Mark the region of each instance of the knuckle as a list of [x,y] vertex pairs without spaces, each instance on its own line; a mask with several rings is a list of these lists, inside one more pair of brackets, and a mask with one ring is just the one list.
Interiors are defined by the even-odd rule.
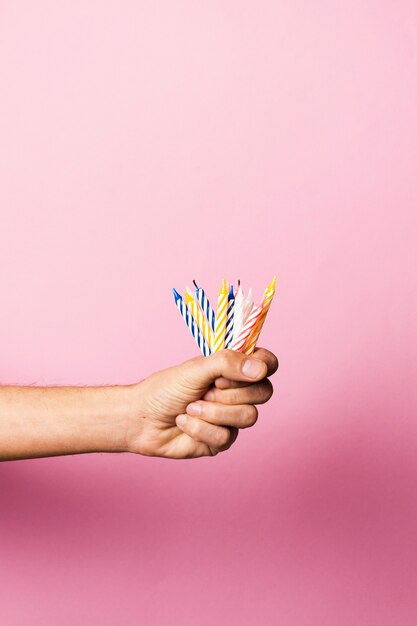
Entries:
[[226,445],[224,447],[223,445],[223,450],[227,450],[233,445],[236,440],[239,433],[239,429],[233,426],[228,429],[229,433],[229,437]]
[[240,403],[240,399],[241,391],[239,388],[237,388],[229,390],[229,400],[230,404],[238,404]]
[[268,400],[272,397],[273,393],[273,387],[272,383],[268,380],[264,382],[266,382],[267,391],[266,389],[267,399]]
[[214,440],[214,444],[217,448],[221,448],[227,445],[229,441],[230,437],[230,433],[227,429],[223,428],[216,428],[213,438]]
[[218,399],[218,389],[215,387],[213,387],[209,389],[204,396],[203,399],[210,402],[216,402]]
[[274,371],[277,371],[279,368],[279,362],[278,358],[274,355],[273,356],[274,358],[273,363],[274,367]]
[[230,370],[231,367],[234,359],[234,354],[232,350],[226,349],[222,351],[222,364],[225,370]]
[[248,405],[245,411],[244,419],[243,419],[245,426],[249,427],[253,426],[256,422],[258,417],[258,412],[257,408],[253,405]]
[[200,433],[201,427],[200,428],[200,423],[198,419],[194,418],[190,419],[189,417],[188,422],[188,434],[193,438],[197,438]]
[[230,381],[224,377],[218,377],[214,382],[215,387],[219,389],[225,389],[229,387],[230,383]]
[[266,402],[272,397],[273,393],[273,387],[270,381],[266,379],[262,384],[259,389],[259,399],[264,403]]

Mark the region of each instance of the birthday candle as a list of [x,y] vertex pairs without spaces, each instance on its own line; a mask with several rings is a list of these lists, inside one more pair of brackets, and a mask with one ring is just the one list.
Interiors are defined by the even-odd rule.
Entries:
[[216,352],[224,348],[225,342],[226,324],[227,320],[228,298],[228,290],[226,281],[224,279],[219,293],[215,324],[215,328],[214,347],[213,351]]
[[252,288],[250,288],[246,297],[244,301],[243,322],[244,323],[248,316],[251,311],[252,311],[254,304],[252,296]]
[[233,336],[234,330],[234,316],[235,298],[234,294],[233,285],[231,285],[230,290],[228,296],[228,301],[227,320],[226,325],[225,344],[225,348],[230,348],[232,343]]
[[248,355],[252,354],[255,348],[268,312],[273,298],[275,293],[276,279],[276,275],[265,290],[263,299],[260,306],[262,307],[262,312],[245,345],[243,348],[243,352]]
[[235,338],[233,342],[232,349],[237,351],[241,351],[252,331],[257,321],[263,310],[261,306],[254,305],[252,309],[243,325],[243,327],[238,337]]
[[242,328],[244,320],[244,316],[245,300],[242,288],[238,280],[238,288],[235,295],[234,316],[233,334],[232,343],[233,346],[233,340],[238,337]]
[[193,282],[196,288],[195,294],[198,301],[200,305],[213,332],[215,328],[215,314],[213,308],[212,308],[204,290],[198,286],[194,279]]
[[185,293],[185,301],[188,306],[193,317],[196,322],[199,329],[209,349],[208,354],[211,354],[213,341],[213,333],[208,323],[204,317],[203,313],[199,305],[187,288],[187,290]]
[[173,288],[175,303],[178,309],[201,351],[204,356],[207,356],[209,353],[209,349],[194,319],[180,294]]

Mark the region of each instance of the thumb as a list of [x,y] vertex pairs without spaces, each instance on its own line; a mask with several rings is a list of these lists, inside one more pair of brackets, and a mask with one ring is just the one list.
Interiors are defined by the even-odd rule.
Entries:
[[222,377],[235,381],[254,382],[261,380],[267,375],[267,364],[262,360],[228,349],[224,349],[207,357],[199,357],[186,362],[182,366],[187,368],[187,378],[194,386],[203,387],[211,385],[217,378]]

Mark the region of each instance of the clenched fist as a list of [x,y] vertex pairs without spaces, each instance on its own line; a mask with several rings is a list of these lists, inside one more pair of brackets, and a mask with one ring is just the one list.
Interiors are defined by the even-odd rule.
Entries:
[[237,438],[239,429],[253,426],[257,419],[258,413],[256,405],[268,401],[274,391],[268,377],[278,369],[278,360],[270,351],[260,348],[250,357],[231,350],[223,350],[208,357],[197,357],[181,364],[155,373],[136,385],[136,414],[132,415],[126,437],[127,449],[131,452],[147,455],[180,459],[214,455],[229,448]]

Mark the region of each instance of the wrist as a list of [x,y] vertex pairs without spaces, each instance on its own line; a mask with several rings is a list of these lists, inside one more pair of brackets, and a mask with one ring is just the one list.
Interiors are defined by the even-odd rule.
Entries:
[[145,413],[143,402],[144,390],[143,392],[144,381],[124,386],[119,396],[118,405],[122,423],[121,432],[117,435],[118,446],[121,446],[123,452],[139,452],[140,444]]
[[137,418],[138,391],[137,384],[103,387],[106,392],[106,402],[104,410],[105,416],[104,420],[101,424],[100,451],[105,452],[128,452],[130,433]]

